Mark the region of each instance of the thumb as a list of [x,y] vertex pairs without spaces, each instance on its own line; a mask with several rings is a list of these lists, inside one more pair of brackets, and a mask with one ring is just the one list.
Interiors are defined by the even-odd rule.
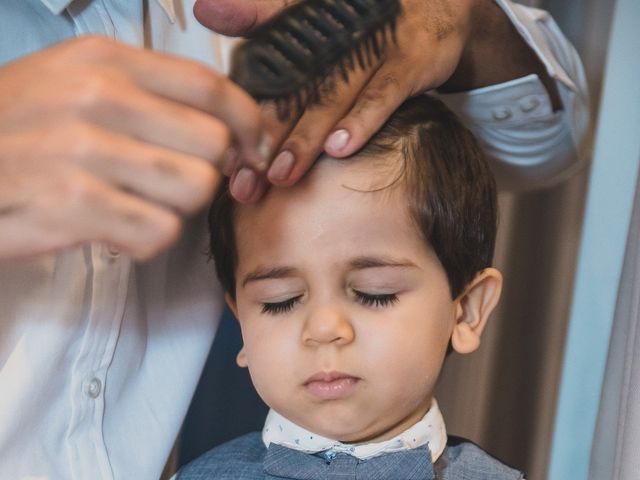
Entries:
[[253,30],[263,24],[289,4],[293,3],[293,0],[196,0],[194,7],[194,15],[202,25],[220,34],[231,36],[246,36]]

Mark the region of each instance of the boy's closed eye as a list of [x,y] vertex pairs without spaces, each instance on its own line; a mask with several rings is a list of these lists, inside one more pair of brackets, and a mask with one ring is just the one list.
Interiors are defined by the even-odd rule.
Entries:
[[395,293],[368,293],[357,290],[353,290],[353,293],[357,301],[364,306],[368,307],[379,308],[388,307],[394,304],[399,301],[398,295]]
[[266,302],[262,304],[262,313],[266,314],[275,315],[287,313],[292,310],[296,303],[298,303],[303,296],[302,294],[280,301],[276,302]]
[[[352,296],[355,301],[364,306],[370,308],[382,308],[389,307],[399,301],[397,293],[369,293],[357,290],[352,290]],[[262,303],[262,313],[266,314],[275,315],[288,313],[294,308],[296,304],[300,302],[304,296],[303,293],[280,301],[274,302],[266,302]]]
[[[316,283],[320,282],[325,286],[333,283],[335,296],[327,301],[339,302],[345,299],[369,310],[381,310],[389,308],[400,301],[402,294],[409,293],[417,288],[420,282],[420,270],[409,260],[400,261],[376,256],[358,257],[359,258],[346,263],[347,267],[344,272],[337,271],[336,276],[332,278],[323,278],[320,272],[313,278]],[[261,267],[246,275],[240,287],[244,290],[245,298],[253,299],[252,303],[260,310],[261,314],[274,315],[283,315],[292,311],[301,303],[305,303],[310,286],[299,269],[289,266],[280,266],[276,267]],[[343,283],[343,287],[337,286]]]

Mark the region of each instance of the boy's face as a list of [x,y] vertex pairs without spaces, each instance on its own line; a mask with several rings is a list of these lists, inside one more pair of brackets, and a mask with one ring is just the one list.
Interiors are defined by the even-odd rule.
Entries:
[[374,191],[396,178],[396,170],[380,164],[380,159],[345,160],[322,159],[304,180],[292,188],[273,189],[260,204],[239,206],[235,223],[238,254],[236,277],[236,302],[229,301],[241,324],[244,346],[237,359],[241,366],[248,366],[255,387],[267,404],[288,419],[318,434],[347,442],[360,442],[389,439],[412,425],[426,413],[460,308],[459,303],[451,299],[447,277],[435,254],[428,248],[408,214],[402,185]]

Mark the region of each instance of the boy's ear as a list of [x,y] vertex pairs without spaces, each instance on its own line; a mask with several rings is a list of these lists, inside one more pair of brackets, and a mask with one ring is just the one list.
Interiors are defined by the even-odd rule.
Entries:
[[238,319],[237,308],[237,304],[235,300],[229,293],[225,293],[224,295],[224,299],[227,306],[231,311],[236,319]]
[[477,274],[455,301],[455,310],[456,322],[452,333],[451,344],[454,350],[462,354],[470,353],[479,348],[481,335],[489,317],[497,304],[500,297],[502,286],[502,274],[494,268],[486,268]]
[[[236,319],[238,319],[237,304],[235,300],[226,292],[224,298],[227,306],[231,311]],[[236,362],[239,367],[244,368],[248,367],[248,363],[244,345],[243,345],[236,357]]]
[[248,361],[244,345],[243,345],[238,353],[236,357],[236,362],[239,367],[243,368],[247,368],[248,366]]

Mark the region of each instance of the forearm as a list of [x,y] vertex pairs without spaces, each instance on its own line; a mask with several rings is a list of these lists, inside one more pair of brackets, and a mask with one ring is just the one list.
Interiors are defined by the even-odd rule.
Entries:
[[457,68],[452,75],[438,90],[442,93],[462,92],[501,83],[531,74],[537,74],[547,91],[554,110],[562,109],[562,105],[555,82],[548,74],[543,64],[532,49],[523,39],[502,9],[492,0],[474,0],[471,15],[471,26],[465,48]]

